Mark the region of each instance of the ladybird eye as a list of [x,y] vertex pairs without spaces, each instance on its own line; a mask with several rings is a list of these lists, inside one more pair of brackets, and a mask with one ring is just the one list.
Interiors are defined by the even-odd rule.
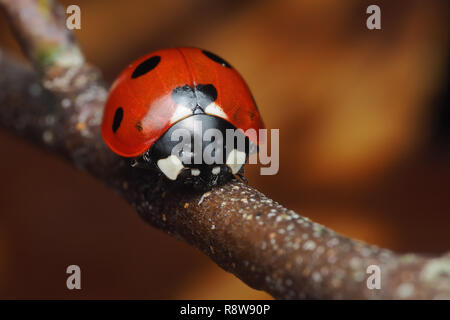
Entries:
[[158,56],[154,56],[139,64],[133,72],[131,78],[133,78],[134,79],[143,75],[154,69],[159,63],[162,57]]
[[113,132],[116,133],[116,132],[119,128],[121,124],[123,117],[123,109],[124,108],[120,107],[115,111],[114,118],[112,128]]
[[225,67],[230,68],[231,68],[231,65],[223,59],[220,57],[206,50],[202,50],[202,53],[209,58],[215,62],[219,63],[220,64]]

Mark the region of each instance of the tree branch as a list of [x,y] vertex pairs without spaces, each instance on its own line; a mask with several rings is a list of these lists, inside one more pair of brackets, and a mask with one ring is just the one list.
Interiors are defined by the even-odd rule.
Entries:
[[[41,145],[64,157],[76,167],[86,171],[104,182],[125,198],[148,223],[200,249],[226,271],[233,273],[250,286],[266,291],[276,298],[294,299],[301,298],[363,299],[374,298],[410,298],[421,299],[450,298],[450,254],[430,258],[414,254],[401,255],[342,236],[283,207],[252,188],[236,180],[205,193],[174,187],[168,189],[158,187],[156,174],[141,169],[131,168],[128,161],[113,154],[102,141],[99,128],[103,107],[107,92],[96,69],[86,64],[71,35],[65,27],[60,8],[52,1],[0,0],[0,4],[5,8],[17,36],[39,75],[0,52],[0,125]],[[381,290],[369,290],[366,285],[367,275],[366,270],[369,265],[378,265],[381,270]],[[48,52],[49,43],[53,53],[41,58],[41,51]]]

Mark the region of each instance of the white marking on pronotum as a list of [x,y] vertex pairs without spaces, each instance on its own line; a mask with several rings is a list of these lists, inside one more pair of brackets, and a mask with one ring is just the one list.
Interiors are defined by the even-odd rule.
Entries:
[[174,155],[170,155],[170,156],[164,159],[161,159],[157,161],[157,165],[162,172],[171,180],[176,180],[176,179],[178,175],[184,167],[182,163],[179,158]]
[[216,175],[220,173],[220,168],[218,165],[216,168],[215,166],[212,170],[212,174]]
[[198,169],[193,168],[195,169],[191,169],[191,175],[194,176],[199,176],[200,174],[200,170]]
[[245,152],[242,152],[235,149],[233,149],[228,156],[226,162],[227,165],[231,170],[233,174],[236,174],[240,169],[245,162],[246,158],[246,156]]
[[219,117],[226,119],[228,119],[227,115],[224,112],[221,107],[219,107],[215,102],[211,103],[205,108],[205,113],[218,116]]
[[174,123],[188,116],[192,115],[192,110],[182,105],[177,105],[176,109],[170,120],[170,123]]

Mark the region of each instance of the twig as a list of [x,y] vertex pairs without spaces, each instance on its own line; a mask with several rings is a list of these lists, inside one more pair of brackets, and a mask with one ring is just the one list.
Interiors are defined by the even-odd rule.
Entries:
[[[104,144],[98,132],[107,91],[95,69],[86,64],[59,14],[51,15],[62,11],[53,1],[0,0],[27,55],[40,72],[40,76],[9,57],[0,54],[0,124],[14,132],[41,144],[67,159],[77,167],[87,171],[113,188],[127,200],[148,223],[200,249],[225,270],[234,274],[254,288],[264,290],[277,298],[342,298],[351,299],[384,298],[417,298],[421,299],[450,298],[450,255],[429,258],[414,254],[401,255],[342,236],[283,207],[252,188],[236,180],[205,193],[179,188],[164,191],[156,187],[157,176],[147,171],[130,167],[128,161],[113,154]],[[366,287],[367,269],[372,264],[381,268],[381,290],[371,290]],[[42,60],[39,53],[49,42],[56,53]],[[49,10],[38,10],[38,3]]]

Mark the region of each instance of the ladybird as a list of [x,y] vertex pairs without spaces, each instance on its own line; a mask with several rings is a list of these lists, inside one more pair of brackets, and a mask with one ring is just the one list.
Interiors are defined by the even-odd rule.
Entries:
[[213,186],[236,175],[242,175],[244,165],[250,154],[258,149],[258,133],[264,126],[256,105],[248,86],[240,75],[228,62],[211,52],[197,48],[182,47],[156,51],[140,58],[126,67],[112,84],[105,107],[101,129],[102,137],[109,148],[118,155],[132,159],[135,166],[158,169],[167,179],[196,185]]

